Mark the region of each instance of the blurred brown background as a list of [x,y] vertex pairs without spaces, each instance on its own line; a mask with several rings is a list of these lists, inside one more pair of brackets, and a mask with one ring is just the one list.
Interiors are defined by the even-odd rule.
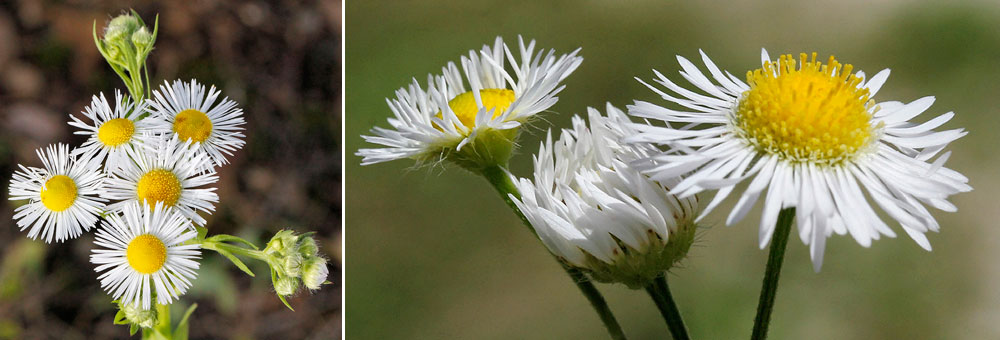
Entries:
[[[265,265],[251,265],[258,279],[248,277],[215,253],[205,253],[195,285],[173,309],[178,314],[191,302],[200,304],[190,324],[192,339],[339,339],[341,332],[341,122],[341,1],[43,1],[0,1],[0,170],[6,183],[18,163],[39,166],[34,149],[58,142],[79,145],[85,139],[73,135],[66,114],[78,114],[98,91],[110,96],[115,88],[124,90],[123,84],[98,54],[91,35],[95,19],[99,30],[110,18],[132,7],[151,25],[158,12],[161,31],[148,63],[153,84],[193,78],[221,89],[225,95],[239,102],[245,113],[247,144],[220,172],[220,203],[208,221],[209,232],[235,234],[263,244],[277,229],[316,230],[323,252],[331,258],[330,285],[315,293],[302,292],[289,301],[296,311],[288,311],[273,294]],[[12,223],[13,208],[5,198],[0,205],[0,339],[96,339],[128,337],[128,327],[112,325],[115,310],[110,297],[101,290],[89,258],[93,233],[64,243],[49,245],[27,239]]]

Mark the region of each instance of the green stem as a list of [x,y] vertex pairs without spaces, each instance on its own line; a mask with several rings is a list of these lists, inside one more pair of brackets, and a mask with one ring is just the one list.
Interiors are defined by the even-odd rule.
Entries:
[[[606,327],[612,339],[620,340],[627,339],[624,333],[603,297],[586,275],[578,269],[569,266],[557,259],[560,264],[591,304]],[[502,197],[502,198],[534,235],[537,237],[537,233],[528,220],[517,207],[509,195],[520,198],[520,193],[508,175],[504,167],[498,166],[490,166],[482,170],[482,175],[489,181]]]
[[665,277],[662,276],[655,279],[653,283],[645,288],[657,306],[668,327],[673,339],[678,340],[689,340],[690,338],[680,313],[672,297]]
[[795,207],[790,207],[780,211],[772,237],[766,269],[761,291],[751,339],[754,340],[761,340],[766,339],[771,315],[773,311],[775,297],[784,256],[791,228],[795,215]]

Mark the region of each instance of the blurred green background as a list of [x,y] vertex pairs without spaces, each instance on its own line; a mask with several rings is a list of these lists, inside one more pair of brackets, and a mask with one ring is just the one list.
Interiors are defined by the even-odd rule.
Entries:
[[[223,233],[240,235],[261,245],[282,228],[315,232],[323,252],[330,257],[330,285],[315,293],[301,292],[289,301],[296,311],[289,311],[274,295],[265,265],[251,265],[258,278],[248,277],[219,255],[205,252],[193,287],[173,309],[175,322],[189,303],[200,304],[190,322],[191,339],[339,339],[341,332],[341,114],[341,3],[337,0],[307,1],[99,1],[91,0],[57,1],[14,0],[0,2],[0,171],[5,184],[18,164],[41,166],[33,150],[57,142],[79,145],[85,140],[67,125],[68,114],[79,114],[98,91],[113,97],[113,89],[125,87],[96,51],[91,32],[96,19],[99,30],[112,17],[132,7],[150,24],[158,13],[161,31],[148,63],[154,85],[167,80],[197,78],[200,82],[217,86],[245,110],[247,143],[220,172],[219,203],[207,224],[210,234]],[[65,243],[49,245],[27,239],[11,219],[15,205],[4,197],[0,208],[0,339],[95,339],[128,338],[128,327],[112,325],[116,307],[101,289],[88,255],[93,247],[93,232]]]
[[[523,147],[511,162],[514,174],[530,176],[530,158],[546,128],[568,128],[571,115],[610,102],[621,108],[637,99],[663,102],[632,78],[650,79],[654,68],[683,83],[674,55],[681,54],[701,65],[697,49],[704,49],[719,66],[739,76],[758,66],[761,46],[772,54],[816,51],[822,56],[832,54],[871,75],[885,67],[893,70],[888,82],[875,99],[911,101],[930,94],[938,100],[919,122],[951,110],[958,115],[943,128],[965,127],[971,134],[953,144],[949,166],[967,175],[976,191],[953,197],[959,213],[935,212],[943,232],[929,235],[935,250],[926,253],[897,229],[900,239],[882,239],[866,250],[847,236],[829,239],[823,271],[814,274],[806,248],[795,237],[790,243],[770,333],[774,339],[1000,339],[1000,257],[997,194],[1000,190],[996,99],[1000,91],[1000,4],[991,0],[948,5],[930,1],[731,2],[725,1],[350,1],[346,7],[346,162],[347,336],[352,339],[603,339],[607,336],[595,313],[538,241],[533,239],[485,181],[455,167],[412,168],[412,160],[362,167],[353,152],[366,145],[359,136],[374,126],[386,127],[391,113],[383,100],[414,77],[422,82],[448,62],[500,36],[515,44],[518,33],[538,40],[539,46],[565,53],[582,46],[583,65],[567,80],[558,104],[519,139]],[[759,213],[730,228],[722,225],[729,202],[712,214],[683,267],[673,270],[668,279],[694,339],[748,338],[767,254],[756,246]],[[601,283],[600,288],[632,339],[668,338],[666,327],[644,292]]]

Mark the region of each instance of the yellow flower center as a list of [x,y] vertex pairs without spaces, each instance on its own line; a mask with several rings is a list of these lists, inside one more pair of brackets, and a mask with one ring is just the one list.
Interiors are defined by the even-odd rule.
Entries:
[[182,189],[180,182],[176,176],[170,171],[163,169],[156,169],[148,172],[141,177],[137,184],[137,196],[140,202],[144,200],[151,207],[155,206],[155,202],[163,202],[165,206],[174,206],[180,198]]
[[135,130],[133,122],[127,119],[121,118],[116,118],[106,122],[99,128],[97,137],[100,142],[107,146],[117,146],[125,143],[129,141],[133,135]]
[[[472,128],[475,126],[475,119],[479,111],[479,109],[472,91],[468,91],[457,96],[449,101],[449,106],[465,127]],[[480,95],[483,105],[487,110],[493,110],[493,114],[492,118],[496,118],[508,109],[515,99],[515,95],[513,91],[508,89],[481,89]],[[441,118],[442,114],[439,112],[437,116]]]
[[41,190],[40,195],[41,200],[44,206],[50,210],[56,212],[60,212],[65,210],[72,206],[77,196],[77,187],[75,183],[70,177],[63,175],[57,175],[45,182],[45,187]]
[[167,251],[165,244],[155,236],[150,234],[143,234],[133,239],[128,245],[126,252],[126,257],[129,264],[133,269],[142,274],[150,274],[154,273],[160,269],[166,261]]
[[204,142],[211,134],[213,127],[212,123],[205,113],[195,109],[187,109],[177,114],[174,119],[173,127],[173,131],[177,133],[181,141],[185,141],[192,140],[196,142]]
[[782,55],[777,64],[767,61],[762,68],[747,73],[750,90],[744,92],[735,115],[735,125],[740,129],[740,135],[760,150],[790,160],[832,164],[851,159],[875,140],[875,128],[871,124],[869,90],[857,87],[862,80],[851,72],[853,68],[850,64],[842,65],[832,55],[826,64],[816,61],[816,53],[812,54],[810,59],[802,52],[799,68],[791,55]]

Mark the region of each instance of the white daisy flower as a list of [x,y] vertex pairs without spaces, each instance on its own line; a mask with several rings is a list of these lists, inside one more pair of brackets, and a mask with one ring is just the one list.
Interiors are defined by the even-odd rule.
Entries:
[[146,202],[149,206],[161,201],[165,206],[174,208],[197,225],[203,225],[207,222],[197,212],[211,213],[219,199],[214,188],[203,187],[218,182],[218,177],[212,167],[208,155],[200,151],[197,143],[181,142],[174,136],[168,140],[162,138],[150,150],[128,149],[128,155],[133,161],[126,163],[119,169],[113,172],[107,182],[105,198],[121,201],[109,205],[107,209],[119,212],[134,202]]
[[154,208],[134,201],[125,206],[122,214],[110,214],[96,234],[95,244],[101,248],[92,250],[91,262],[96,265],[95,272],[103,272],[98,278],[103,289],[124,305],[131,305],[148,311],[151,307],[151,298],[155,293],[157,304],[166,305],[185,293],[196,276],[195,270],[199,269],[200,244],[184,244],[198,234],[190,227],[190,220],[174,209],[165,206],[160,201]]
[[104,163],[104,171],[109,172],[125,163],[130,161],[124,148],[142,147],[150,137],[152,119],[139,119],[146,109],[146,103],[132,103],[129,97],[125,96],[119,91],[115,91],[115,108],[113,109],[102,92],[99,96],[93,96],[91,105],[82,112],[93,124],[87,124],[75,116],[71,115],[69,125],[82,129],[73,134],[90,136],[82,146],[73,150],[72,155],[89,154],[99,162]]
[[[396,90],[396,99],[386,100],[395,117],[388,120],[393,129],[374,127],[371,136],[362,136],[367,142],[385,146],[384,148],[360,149],[356,154],[364,157],[361,164],[365,165],[405,158],[413,158],[421,161],[439,157],[447,158],[452,153],[472,161],[505,162],[509,157],[517,128],[534,116],[555,104],[559,100],[556,96],[564,87],[559,84],[581,64],[582,58],[577,55],[579,49],[567,55],[555,56],[554,51],[536,54],[534,40],[527,44],[519,37],[520,59],[515,58],[509,47],[498,37],[493,46],[483,46],[480,51],[470,51],[468,56],[461,57],[462,71],[453,63],[449,62],[440,75],[429,75],[426,92],[414,78],[412,85]],[[510,63],[512,72],[505,69],[505,60]]]
[[640,101],[629,107],[630,115],[666,122],[666,126],[636,125],[640,133],[629,140],[669,145],[672,150],[649,157],[655,164],[644,169],[655,179],[688,174],[671,192],[685,198],[706,190],[719,190],[701,216],[712,210],[742,182],[752,179],[726,220],[728,226],[742,219],[767,188],[758,240],[761,248],[768,244],[780,209],[794,207],[800,239],[809,246],[815,270],[821,269],[825,241],[832,233],[849,234],[865,248],[882,235],[894,237],[895,233],[878,216],[862,190],[902,226],[903,230],[924,249],[931,250],[925,231],[938,231],[939,225],[924,205],[951,212],[957,208],[946,200],[949,195],[972,190],[965,176],[942,166],[951,152],[932,159],[950,143],[966,134],[963,129],[932,131],[954,117],[952,111],[922,123],[909,122],[935,102],[933,97],[925,97],[907,104],[891,101],[877,104],[871,99],[890,75],[887,68],[867,80],[862,72],[852,74],[853,66],[841,64],[831,56],[825,64],[802,53],[798,62],[788,54],[772,62],[766,51],[762,51],[762,68],[747,72],[748,85],[728,72],[724,73],[702,52],[702,58],[715,83],[680,55],[681,75],[704,93],[698,93],[682,88],[658,72],[656,82],[677,95],[672,95],[644,82],[651,89],[680,108],[668,108]]
[[14,173],[10,182],[9,193],[9,200],[28,200],[28,203],[15,209],[14,220],[21,231],[28,229],[28,237],[32,239],[41,238],[47,243],[58,242],[78,237],[93,226],[104,208],[105,199],[99,197],[105,178],[100,170],[100,163],[91,157],[71,157],[68,145],[56,144],[36,151],[45,168],[26,167],[19,165],[21,170]]
[[237,103],[227,97],[216,103],[217,98],[222,93],[213,86],[208,89],[194,80],[187,84],[177,80],[171,85],[165,82],[158,91],[153,91],[153,97],[148,101],[149,111],[153,118],[153,130],[162,132],[167,135],[173,134],[182,140],[200,144],[199,148],[208,154],[215,165],[220,166],[228,163],[227,157],[244,146],[244,134],[241,132],[245,123],[242,109],[237,107]]
[[621,144],[622,137],[634,134],[624,113],[609,104],[606,118],[594,109],[589,109],[589,130],[581,117],[573,116],[573,130],[563,130],[560,139],[553,144],[551,131],[534,159],[534,179],[520,179],[515,182],[522,198],[511,196],[518,208],[530,222],[540,238],[550,251],[570,264],[585,269],[596,280],[604,282],[621,282],[635,289],[645,287],[685,256],[693,241],[696,227],[693,221],[697,203],[695,197],[679,198],[666,193],[680,179],[676,178],[655,181],[632,167],[630,163],[656,152],[653,146]]

